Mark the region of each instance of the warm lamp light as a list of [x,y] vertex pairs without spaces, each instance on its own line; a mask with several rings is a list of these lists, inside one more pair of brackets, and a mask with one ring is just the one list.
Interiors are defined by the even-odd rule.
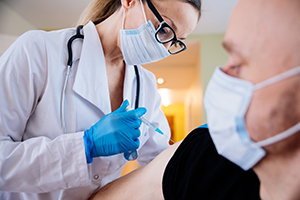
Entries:
[[162,84],[164,83],[164,79],[162,78],[158,78],[157,81],[157,83],[161,85]]
[[168,106],[171,104],[172,104],[171,99],[171,92],[170,90],[165,88],[160,88],[162,89],[158,89],[159,93],[160,93],[162,100],[162,102],[163,106],[167,107]]

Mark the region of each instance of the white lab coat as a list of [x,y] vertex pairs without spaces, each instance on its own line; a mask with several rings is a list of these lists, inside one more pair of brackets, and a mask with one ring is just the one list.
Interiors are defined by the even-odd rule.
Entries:
[[[60,104],[62,89],[66,71],[67,53],[67,43],[70,37],[76,33],[75,28],[49,32],[39,31],[30,31],[21,36],[0,58],[0,187],[0,199],[28,199],[32,200],[39,199],[43,200],[54,199],[86,199],[91,196],[93,192],[120,176],[123,166],[127,163],[122,154],[108,157],[94,158],[93,164],[87,164],[83,139],[84,131],[89,128],[105,115],[111,112],[111,109],[104,56],[100,40],[94,24],[91,22],[83,28],[84,40],[78,39],[72,44],[74,64],[71,71],[66,92],[65,109],[65,118],[67,134],[63,134],[60,117]],[[161,100],[157,90],[155,75],[139,66],[140,80],[140,105],[147,108],[145,118],[155,123],[169,138],[170,132],[166,118],[160,108]],[[142,167],[148,163],[163,150],[168,147],[168,139],[142,124],[141,129],[140,144],[138,162]],[[133,109],[136,93],[136,78],[133,66],[126,66],[123,97],[128,100]]]

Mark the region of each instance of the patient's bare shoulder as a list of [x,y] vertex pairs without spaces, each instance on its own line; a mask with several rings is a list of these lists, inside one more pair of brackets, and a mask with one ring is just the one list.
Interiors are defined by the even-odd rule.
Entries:
[[128,174],[108,184],[99,190],[90,200],[103,200],[108,199],[110,200],[131,199],[129,200],[136,199],[150,200],[157,199],[155,200],[164,199],[162,191],[162,180],[165,168],[170,159],[171,158],[181,142],[178,142],[165,150],[147,165],[144,167],[139,168]]

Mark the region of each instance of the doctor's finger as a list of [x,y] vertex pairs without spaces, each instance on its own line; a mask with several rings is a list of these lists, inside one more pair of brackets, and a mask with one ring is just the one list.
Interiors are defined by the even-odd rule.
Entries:
[[133,140],[137,138],[140,137],[141,133],[139,129],[135,129],[137,130],[131,130],[130,132],[132,141]]
[[131,119],[137,119],[142,116],[147,112],[147,109],[144,107],[140,107],[134,110],[129,111],[125,114],[123,115],[127,115],[125,116]]
[[139,129],[142,123],[143,122],[139,119],[133,119],[127,118],[129,119],[125,119],[124,121],[128,127],[129,126],[131,129]]
[[135,139],[130,141],[130,143],[127,143],[125,148],[124,146],[125,151],[128,152],[126,151],[131,151],[135,150],[139,148],[140,142],[138,138]]
[[132,145],[133,143],[133,147],[135,147],[135,149],[139,148],[140,144],[140,140],[137,138],[134,139]]
[[124,100],[122,104],[118,109],[114,111],[114,113],[118,113],[125,112],[127,107],[129,106],[129,102],[126,98],[126,100]]

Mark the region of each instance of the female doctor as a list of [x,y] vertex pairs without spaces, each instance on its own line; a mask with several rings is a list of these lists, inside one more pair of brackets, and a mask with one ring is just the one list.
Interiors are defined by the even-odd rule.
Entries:
[[[140,166],[144,166],[168,146],[169,129],[167,121],[160,107],[160,97],[157,91],[155,76],[139,65],[162,59],[170,54],[176,54],[185,49],[184,43],[180,40],[186,37],[195,27],[199,18],[200,0],[155,0],[151,1],[133,0],[94,0],[82,15],[81,22],[85,26],[49,32],[39,31],[30,31],[21,36],[0,58],[0,180],[0,199],[87,199],[98,189],[120,176],[121,170],[130,158],[131,154],[137,150],[137,160]],[[161,129],[167,138],[142,124],[138,117],[143,116]]]

